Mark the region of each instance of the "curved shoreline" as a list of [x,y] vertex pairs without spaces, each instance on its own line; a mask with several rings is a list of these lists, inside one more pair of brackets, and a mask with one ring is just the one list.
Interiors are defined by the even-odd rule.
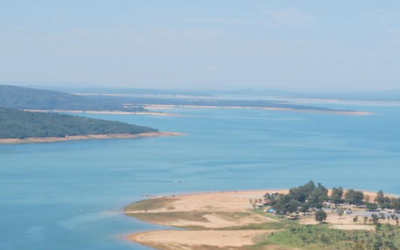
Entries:
[[157,137],[176,136],[180,136],[184,134],[172,132],[150,132],[152,133],[130,134],[110,134],[88,135],[67,136],[65,137],[34,137],[22,139],[10,138],[0,139],[0,144],[14,144],[35,143],[43,143],[58,142],[76,140],[111,139],[131,139],[140,138]]
[[[252,211],[251,200],[255,201],[261,199],[265,193],[288,193],[289,190],[275,189],[257,190],[206,192],[158,197],[142,200],[125,207],[124,213],[146,223],[173,227],[172,229],[162,230],[139,231],[126,236],[126,240],[157,249],[166,250],[185,249],[189,250],[216,249],[246,249],[259,243],[272,232],[276,232],[282,230],[274,225],[279,221],[275,218],[263,216]],[[344,230],[374,230],[373,226],[353,223],[351,215],[340,217],[336,214],[329,217],[329,221],[333,228]],[[312,225],[317,224],[313,218],[304,217],[299,224]],[[362,191],[373,200],[376,196],[376,192]],[[293,248],[270,248],[274,249],[295,249]]]
[[[173,227],[172,229],[162,230],[141,231],[130,234],[126,236],[126,240],[130,241],[156,249],[165,250],[188,249],[194,250],[211,249],[243,249],[244,246],[250,246],[256,244],[258,238],[263,238],[275,230],[258,228],[243,230],[236,230],[235,227],[245,227],[250,225],[274,222],[274,219],[267,219],[259,215],[250,212],[251,206],[248,199],[255,199],[261,197],[267,192],[276,192],[285,193],[289,190],[274,189],[274,190],[218,191],[214,191],[184,194],[176,196],[166,196],[148,199],[143,201],[155,202],[160,201],[165,203],[154,206],[141,210],[129,211],[128,207],[125,208],[125,215],[134,217],[147,223]],[[150,220],[141,218],[142,215],[149,216]]]

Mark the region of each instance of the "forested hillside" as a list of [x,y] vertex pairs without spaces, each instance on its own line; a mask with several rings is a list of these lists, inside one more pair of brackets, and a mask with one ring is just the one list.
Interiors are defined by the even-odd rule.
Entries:
[[94,99],[61,92],[37,89],[13,86],[5,85],[0,85],[0,107],[19,109],[32,109],[55,110],[92,110],[97,111],[104,110],[111,111],[120,110],[133,112],[138,111],[145,111],[141,106],[133,106],[128,109],[124,108],[121,101],[114,99],[110,99],[98,100]]
[[115,121],[110,121],[94,119],[54,113],[34,113],[4,108],[0,108],[0,138],[16,138],[21,139],[33,137],[61,137],[79,135],[119,134],[135,134],[153,132],[157,132],[157,130],[147,127],[133,125]]

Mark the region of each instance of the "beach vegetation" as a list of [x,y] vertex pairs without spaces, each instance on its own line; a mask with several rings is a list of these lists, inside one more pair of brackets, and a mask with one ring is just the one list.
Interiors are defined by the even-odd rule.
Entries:
[[292,224],[285,229],[269,235],[265,244],[270,244],[283,245],[289,247],[305,249],[326,250],[337,249],[350,250],[354,249],[393,250],[400,249],[400,238],[396,237],[400,231],[400,229],[389,224],[380,226],[379,230],[375,231],[351,230],[344,230],[332,229],[326,224],[310,225]]
[[148,199],[136,202],[127,206],[124,208],[125,212],[137,212],[155,209],[162,207],[171,207],[172,209],[173,205],[172,205],[177,199],[178,198],[162,197],[158,197],[160,198]]

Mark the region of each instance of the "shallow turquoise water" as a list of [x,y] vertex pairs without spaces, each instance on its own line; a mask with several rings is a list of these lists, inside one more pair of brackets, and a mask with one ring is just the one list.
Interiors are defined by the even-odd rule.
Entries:
[[87,249],[105,250],[112,249],[149,249],[123,240],[125,235],[131,232],[159,228],[123,216],[121,210],[124,205],[140,199],[144,193],[157,194],[172,194],[216,190],[286,188],[312,180],[331,186],[339,186],[371,190],[383,189],[387,193],[400,193],[400,110],[395,107],[345,107],[350,108],[376,111],[376,116],[349,116],[242,109],[179,109],[174,111],[187,115],[178,117],[87,115],[91,117],[109,119],[156,127],[163,131],[185,132],[187,136],[128,140],[77,141],[48,144],[0,145],[0,250],[36,249],[40,250]]

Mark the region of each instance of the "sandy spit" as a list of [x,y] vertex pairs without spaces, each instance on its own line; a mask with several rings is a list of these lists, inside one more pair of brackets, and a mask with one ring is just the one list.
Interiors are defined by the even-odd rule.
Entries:
[[248,245],[252,245],[255,243],[253,239],[258,235],[266,237],[272,230],[242,230],[228,231],[230,230],[222,231],[209,230],[203,231],[188,231],[166,230],[161,231],[157,231],[145,232],[129,235],[127,240],[144,243],[148,246],[156,247],[159,249],[191,249],[202,248],[202,246],[209,246],[218,247],[224,249],[231,247],[239,248]]
[[0,139],[0,144],[10,144],[33,143],[57,142],[65,141],[76,140],[106,139],[130,139],[139,138],[154,137],[177,136],[183,135],[183,134],[171,132],[152,132],[150,133],[145,133],[133,135],[131,134],[108,134],[77,136],[55,137],[35,137],[23,139],[16,139],[12,138],[6,139]]
[[152,110],[161,109],[171,109],[180,107],[184,108],[188,108],[211,109],[216,109],[220,108],[231,109],[259,109],[266,110],[283,111],[298,112],[321,113],[327,114],[348,115],[359,116],[370,115],[375,114],[371,112],[357,111],[337,111],[331,110],[333,111],[315,110],[299,109],[285,108],[263,107],[252,107],[230,106],[207,106],[185,105],[145,105],[144,107],[148,109],[154,109]]
[[168,250],[185,250],[222,249],[243,249],[243,246],[254,245],[259,238],[264,238],[274,230],[215,230],[222,227],[241,226],[257,223],[265,223],[270,222],[265,217],[255,214],[254,215],[248,214],[243,218],[229,218],[217,213],[239,213],[248,212],[251,208],[249,199],[260,199],[267,192],[274,192],[287,193],[287,190],[254,190],[250,191],[230,191],[208,192],[193,194],[187,194],[169,198],[171,203],[152,209],[144,211],[126,211],[125,214],[140,213],[155,214],[169,212],[192,212],[201,213],[206,222],[200,222],[185,218],[171,218],[171,220],[160,222],[155,221],[153,222],[160,225],[177,226],[202,226],[208,230],[163,230],[135,233],[127,236],[128,240],[157,249]]
[[23,111],[32,112],[40,112],[45,113],[49,112],[64,113],[79,113],[98,114],[118,115],[144,115],[163,116],[179,116],[179,114],[168,113],[160,112],[136,112],[116,111],[95,111],[75,110],[48,110],[30,109],[26,109]]

